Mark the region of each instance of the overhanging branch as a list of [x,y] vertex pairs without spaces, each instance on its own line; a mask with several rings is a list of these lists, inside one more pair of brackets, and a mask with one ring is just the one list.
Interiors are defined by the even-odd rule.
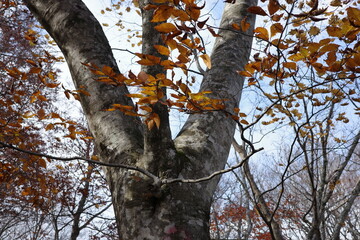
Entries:
[[70,157],[60,157],[47,154],[40,153],[34,152],[19,148],[10,144],[5,143],[0,141],[0,146],[1,146],[12,149],[17,151],[36,156],[43,157],[50,159],[66,162],[77,160],[80,160],[85,161],[89,163],[96,164],[102,166],[120,168],[137,171],[153,179],[155,183],[156,182],[160,179],[148,171],[139,167],[122,164],[115,164],[102,162],[78,156]]
[[167,184],[177,183],[181,182],[182,183],[198,183],[210,180],[215,177],[222,174],[232,171],[240,167],[252,156],[256,153],[263,150],[263,148],[257,149],[252,152],[248,154],[248,156],[239,163],[223,170],[215,171],[209,175],[205,177],[194,179],[173,178],[167,179],[161,179],[145,169],[134,166],[122,164],[115,164],[102,162],[78,156],[70,157],[60,157],[47,154],[40,153],[34,152],[19,148],[10,144],[5,143],[0,141],[0,146],[18,151],[24,153],[32,155],[60,161],[67,162],[77,160],[81,160],[90,163],[108,167],[121,168],[129,170],[133,170],[141,173],[152,179],[154,183],[154,186],[159,186]]

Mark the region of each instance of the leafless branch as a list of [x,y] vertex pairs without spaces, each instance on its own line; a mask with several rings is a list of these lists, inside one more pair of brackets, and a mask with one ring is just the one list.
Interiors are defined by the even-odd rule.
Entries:
[[82,157],[77,156],[71,157],[60,157],[54,156],[47,154],[38,153],[22,149],[12,145],[0,141],[0,146],[12,149],[17,151],[36,156],[43,157],[50,159],[62,161],[67,162],[77,160],[82,160],[86,162],[103,166],[110,167],[120,168],[137,171],[145,175],[153,180],[155,186],[160,186],[165,184],[178,183],[176,182],[189,183],[198,183],[210,180],[215,177],[222,174],[232,171],[242,166],[242,165],[246,160],[259,151],[263,150],[263,148],[257,149],[253,151],[241,162],[226,169],[216,171],[209,175],[205,177],[194,179],[185,179],[181,178],[169,179],[161,179],[148,171],[144,169],[139,167],[122,164],[116,164],[106,163],[89,159]]
[[62,161],[67,162],[77,160],[81,160],[85,161],[89,163],[95,164],[108,167],[123,168],[125,169],[137,171],[144,174],[145,175],[154,180],[154,182],[158,182],[159,178],[148,171],[139,167],[122,164],[115,164],[102,162],[77,156],[71,157],[61,157],[40,153],[30,151],[19,148],[10,144],[5,143],[0,141],[0,146],[1,146],[12,149],[17,151],[36,156],[43,157],[50,159]]
[[249,155],[240,162],[237,164],[225,169],[214,172],[210,175],[206,177],[195,179],[185,179],[181,178],[173,179],[163,179],[162,182],[164,184],[168,184],[177,182],[188,183],[197,183],[207,181],[217,176],[225,173],[230,172],[240,167],[252,156],[256,153],[263,150],[263,148],[259,148],[261,149],[257,149],[249,154]]

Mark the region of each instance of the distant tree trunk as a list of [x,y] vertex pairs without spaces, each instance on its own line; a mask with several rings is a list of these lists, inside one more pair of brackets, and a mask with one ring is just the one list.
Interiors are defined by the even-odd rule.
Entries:
[[[244,174],[246,178],[249,183],[250,188],[253,194],[255,207],[261,217],[268,227],[273,240],[283,240],[284,238],[282,232],[281,226],[274,217],[272,211],[267,204],[261,191],[260,190],[250,169],[249,162],[245,160],[243,167]],[[241,146],[235,141],[233,141],[233,146],[240,156],[241,159],[245,159],[247,156],[245,149]]]
[[77,208],[75,213],[73,213],[73,218],[72,229],[70,237],[70,240],[76,240],[80,234],[81,228],[80,224],[81,220],[81,215],[84,214],[85,209],[85,205],[88,198],[90,189],[89,190],[90,184],[91,176],[93,172],[93,168],[92,168],[87,172],[86,176],[86,180],[84,186],[82,190],[82,195],[77,205]]
[[[160,115],[161,123],[159,130],[156,127],[149,131],[142,126],[139,119],[116,112],[101,111],[116,103],[133,106],[131,99],[125,95],[129,92],[125,86],[117,87],[94,81],[94,75],[81,63],[93,63],[100,67],[107,65],[118,71],[111,49],[99,23],[80,0],[25,0],[26,4],[57,43],[66,59],[76,86],[84,85],[91,96],[82,96],[81,102],[102,161],[110,163],[126,163],[144,168],[156,175],[165,178],[177,177],[196,178],[205,176],[225,166],[235,129],[235,122],[220,111],[203,114],[190,115],[179,135],[172,141],[168,117],[168,111],[161,106],[155,107],[155,112]],[[177,183],[157,188],[151,180],[133,171],[115,168],[108,168],[106,173],[112,195],[120,239],[209,239],[209,217],[212,197],[219,178],[200,184],[191,184]],[[252,27],[248,31],[247,36],[239,32],[226,30],[235,22],[239,22],[246,16],[249,23],[254,26],[255,16],[247,13],[246,9],[252,5],[256,5],[256,0],[239,0],[232,4],[226,4],[219,33],[222,37],[217,38],[211,57],[213,67],[205,73],[200,91],[212,91],[212,97],[227,99],[228,112],[239,105],[244,79],[235,71],[242,70],[248,60],[252,43]],[[154,54],[153,44],[161,44],[160,34],[153,29],[154,24],[149,22],[152,12],[148,10],[142,10],[143,22],[143,53]],[[143,70],[153,75],[165,71],[158,66],[143,68]],[[149,1],[141,0],[140,6],[146,5]]]

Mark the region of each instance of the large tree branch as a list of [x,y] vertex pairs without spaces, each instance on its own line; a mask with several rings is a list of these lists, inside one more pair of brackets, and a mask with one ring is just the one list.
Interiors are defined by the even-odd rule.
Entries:
[[113,104],[118,103],[125,105],[133,105],[132,100],[125,95],[129,93],[125,86],[120,87],[116,87],[96,81],[97,76],[81,63],[91,63],[101,67],[105,65],[111,67],[118,73],[118,69],[110,47],[102,29],[99,23],[81,0],[25,0],[24,2],[56,42],[64,55],[68,64],[72,77],[76,87],[84,86],[91,96],[82,96],[81,101],[84,111],[88,120],[90,129],[94,136],[100,153],[103,161],[110,162],[124,161],[128,162],[134,159],[141,153],[143,137],[139,119],[133,117],[127,116],[120,112],[101,111],[108,108]]
[[[244,80],[244,78],[237,73],[237,70],[242,70],[248,60],[251,49],[252,41],[252,32],[255,21],[255,16],[246,12],[249,6],[256,5],[256,0],[239,0],[232,4],[226,4],[224,11],[219,33],[222,36],[217,38],[211,57],[212,68],[207,70],[199,91],[212,91],[211,97],[219,99],[226,99],[227,111],[233,112],[233,108],[237,107],[239,103]],[[210,173],[215,169],[220,169],[224,167],[228,156],[236,125],[236,122],[222,112],[211,112],[207,113],[190,115],[183,128],[175,140],[175,144],[178,150],[186,154],[194,166],[194,170],[198,175],[199,171],[206,174]],[[232,30],[231,23],[239,23],[245,16],[251,25],[247,35]]]
[[[153,113],[158,115],[160,119],[160,126],[154,127],[151,129],[146,128],[144,142],[144,155],[147,157],[142,159],[142,165],[146,166],[152,172],[161,176],[165,169],[176,169],[176,166],[168,166],[170,157],[175,155],[175,150],[171,134],[169,119],[169,114],[167,106],[158,102],[157,104],[152,105]],[[161,23],[152,21],[154,9],[149,9],[144,6],[154,3],[149,0],[139,0],[139,6],[141,10],[143,31],[142,32],[142,54],[155,56],[162,60],[167,60],[166,56],[162,55],[156,50],[155,45],[164,45],[161,33],[155,30],[155,27]],[[156,65],[145,65],[141,66],[143,71],[155,77],[161,75],[166,76],[166,71],[162,65],[158,64]],[[166,88],[160,88],[159,86],[158,91],[162,91],[164,96],[162,100],[166,101]],[[175,171],[174,175],[177,175],[176,170]]]

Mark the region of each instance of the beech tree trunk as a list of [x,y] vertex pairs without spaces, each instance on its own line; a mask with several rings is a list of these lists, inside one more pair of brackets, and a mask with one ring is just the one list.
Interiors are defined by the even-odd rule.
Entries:
[[[128,116],[120,112],[101,111],[116,103],[133,106],[132,100],[125,95],[129,93],[125,86],[117,87],[94,81],[94,75],[81,63],[93,63],[100,67],[107,65],[118,71],[111,49],[99,23],[81,0],[25,0],[26,4],[57,43],[64,55],[69,66],[75,86],[84,85],[91,96],[81,96],[81,102],[102,161],[110,163],[121,163],[141,167],[162,178],[197,178],[206,176],[213,172],[224,168],[229,152],[235,128],[235,122],[220,112],[190,115],[179,135],[173,140],[171,136],[167,109],[162,106],[155,107],[155,111],[159,114],[161,121],[160,129],[154,128],[150,131],[145,128],[136,117]],[[176,183],[159,187],[154,185],[152,180],[134,171],[116,168],[107,168],[106,174],[112,195],[120,239],[188,239],[201,240],[209,239],[209,216],[212,197],[218,182],[218,178],[198,184]],[[250,6],[256,5],[256,0],[238,0],[233,4],[226,4],[218,37],[211,56],[213,67],[205,72],[200,91],[212,91],[213,97],[227,99],[228,112],[239,105],[244,78],[235,72],[242,69],[248,60],[252,43],[252,31],[256,17],[245,10]],[[153,28],[155,24],[150,22],[152,14],[151,10],[142,10],[143,26],[143,53],[156,55],[153,44],[161,44],[161,37]],[[230,25],[235,22],[239,23],[245,16],[252,27],[248,31],[247,35],[234,31]],[[165,71],[160,66],[148,67],[142,69],[152,75]],[[144,6],[150,1],[140,0],[140,7]]]

